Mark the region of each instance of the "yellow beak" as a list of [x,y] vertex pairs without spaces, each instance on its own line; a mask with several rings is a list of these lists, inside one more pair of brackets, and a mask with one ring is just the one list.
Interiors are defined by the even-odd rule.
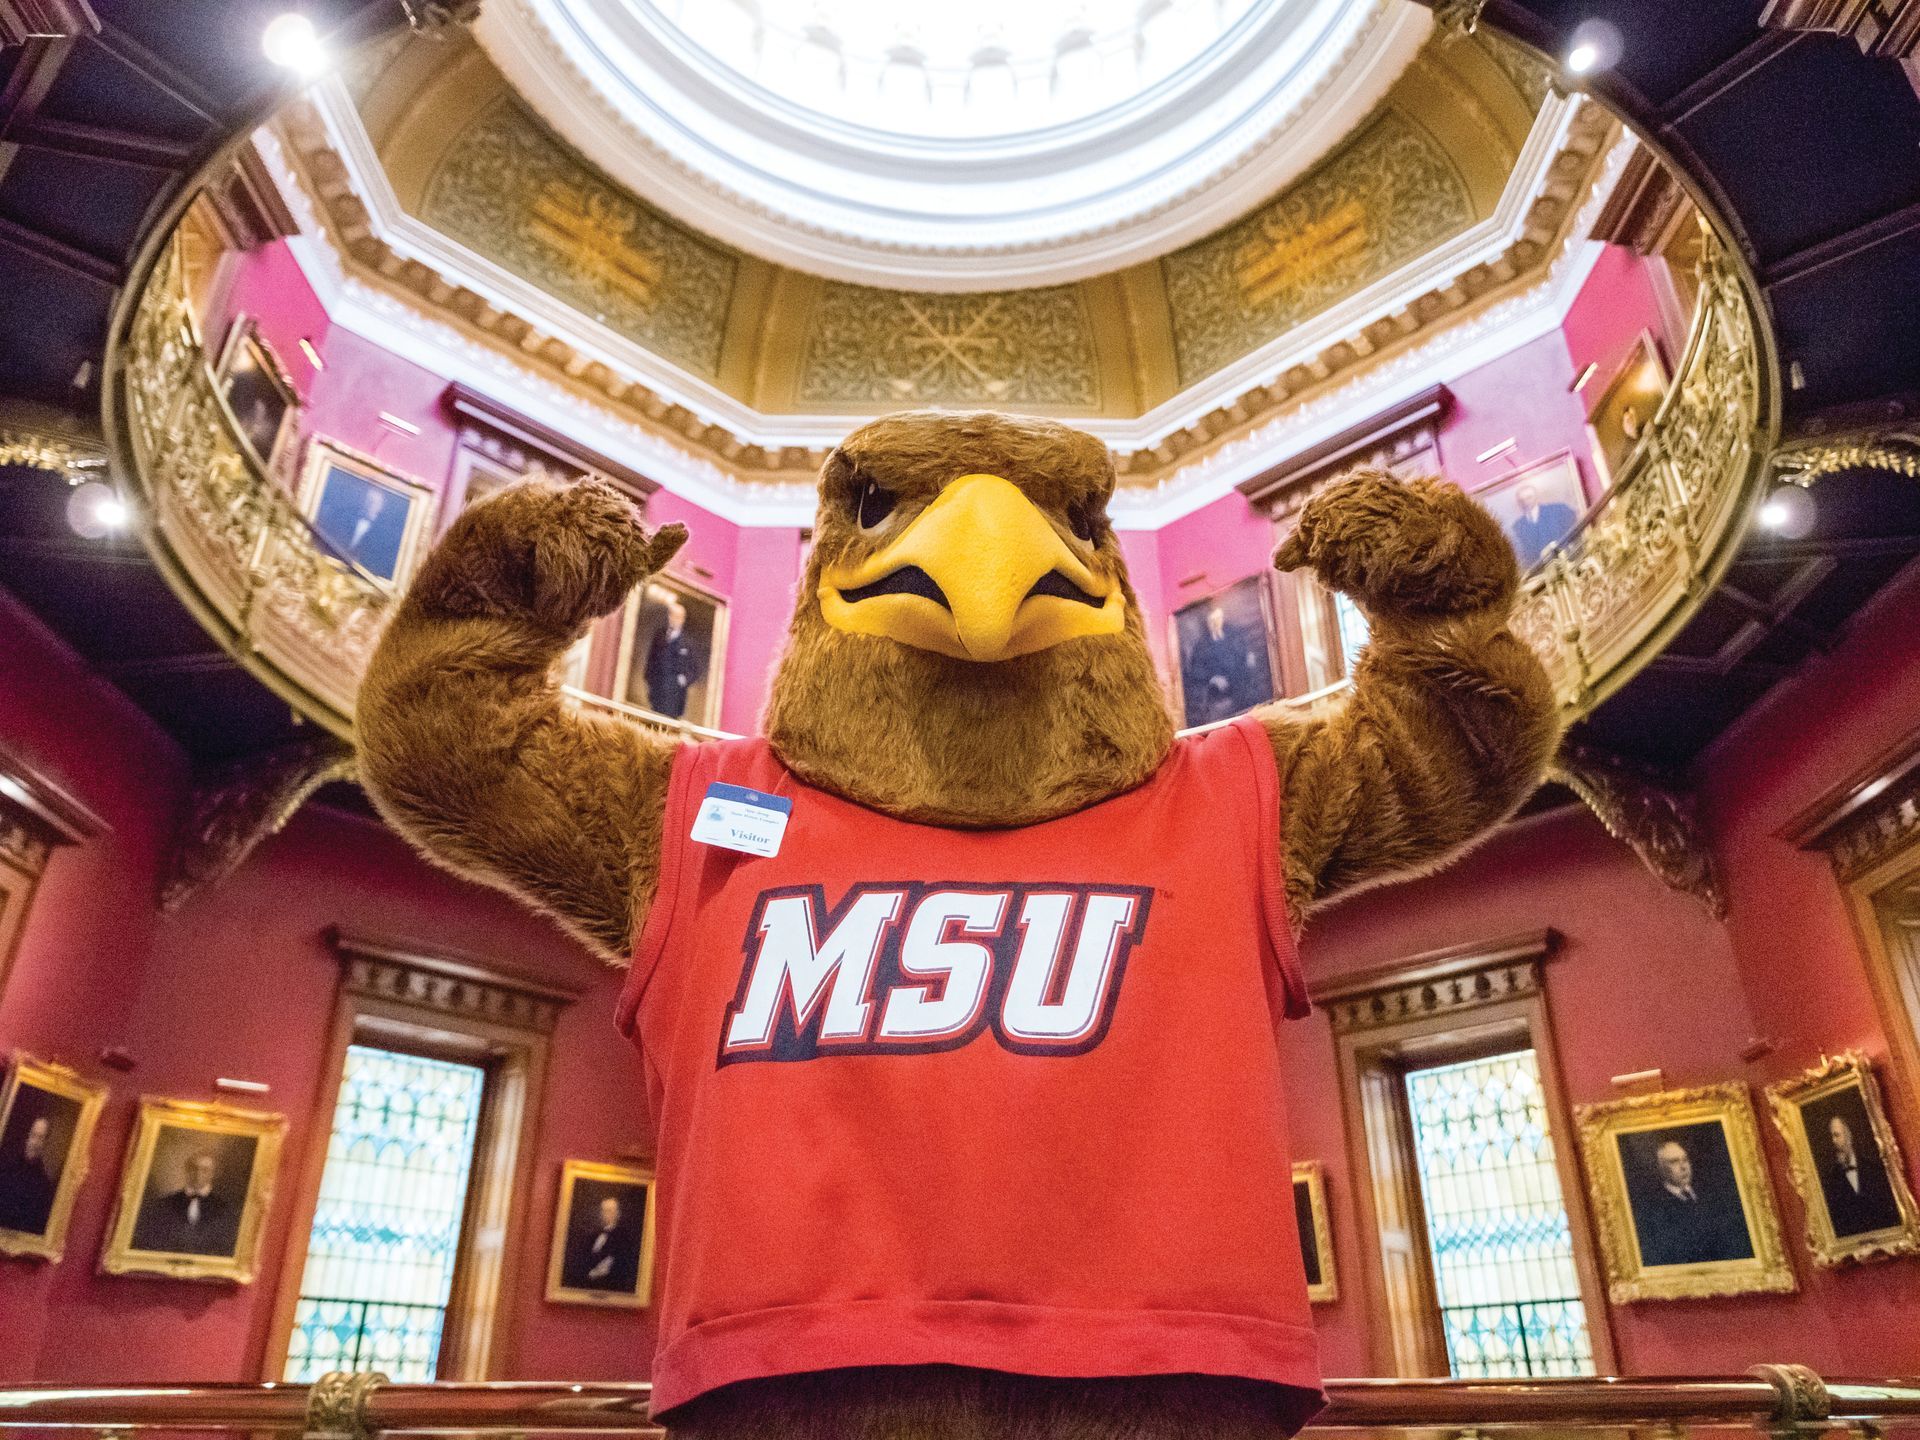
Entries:
[[879,636],[967,661],[998,661],[1038,651],[1072,638],[1119,633],[1124,625],[1124,601],[1118,581],[1101,577],[1083,563],[1033,503],[1004,477],[977,473],[956,478],[892,543],[859,564],[826,568],[818,593],[826,621],[842,631]]

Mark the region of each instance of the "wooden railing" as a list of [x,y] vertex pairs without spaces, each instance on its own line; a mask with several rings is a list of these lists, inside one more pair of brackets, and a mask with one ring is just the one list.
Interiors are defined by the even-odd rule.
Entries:
[[[339,1373],[310,1384],[242,1384],[110,1386],[34,1385],[0,1389],[0,1428],[235,1430],[341,1437],[433,1432],[496,1433],[590,1432],[659,1435],[648,1419],[650,1385],[537,1382],[396,1384],[374,1375]],[[1311,1429],[1474,1431],[1491,1428],[1534,1431],[1655,1429],[1670,1438],[1698,1426],[1749,1428],[1779,1435],[1849,1428],[1867,1438],[1899,1426],[1920,1425],[1920,1378],[1828,1380],[1799,1365],[1764,1365],[1741,1377],[1482,1380],[1333,1380],[1326,1383],[1330,1402]]]

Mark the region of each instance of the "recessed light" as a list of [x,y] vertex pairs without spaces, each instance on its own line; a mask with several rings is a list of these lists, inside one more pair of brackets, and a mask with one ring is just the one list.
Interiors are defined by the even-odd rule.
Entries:
[[1815,501],[1807,489],[1799,485],[1785,484],[1775,490],[1762,505],[1758,514],[1759,523],[1765,528],[1786,539],[1802,539],[1812,532],[1817,517]]
[[324,45],[311,19],[300,11],[289,11],[278,16],[268,23],[261,35],[262,48],[270,62],[304,76],[314,76],[326,67],[327,59]]
[[79,485],[69,492],[66,508],[66,515],[70,528],[85,539],[101,539],[124,528],[130,519],[129,507],[112,486],[102,481],[95,480]]
[[1623,48],[1620,33],[1613,25],[1603,20],[1582,21],[1573,31],[1564,58],[1564,67],[1569,74],[1583,76],[1611,67],[1620,59]]

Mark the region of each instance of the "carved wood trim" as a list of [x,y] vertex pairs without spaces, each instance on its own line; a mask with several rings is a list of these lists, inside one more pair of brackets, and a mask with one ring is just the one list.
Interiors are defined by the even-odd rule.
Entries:
[[584,447],[567,435],[457,381],[449,385],[445,400],[455,416],[518,442],[541,458],[564,469],[592,471],[616,480],[642,502],[660,487],[659,482],[599,452]]
[[108,822],[70,790],[0,744],[0,836],[7,834],[10,828],[35,832],[40,837],[42,853],[52,845],[82,843],[110,830]]
[[1670,889],[1695,897],[1719,920],[1727,915],[1727,900],[1708,834],[1699,819],[1697,797],[1668,776],[1596,747],[1568,740],[1547,770],[1549,780],[1564,786],[1590,809],[1610,835],[1628,846],[1652,874]]
[[1328,1014],[1336,1035],[1459,1013],[1495,1003],[1534,996],[1542,990],[1541,964],[1559,947],[1559,933],[1549,928],[1525,932],[1491,942],[1479,942],[1428,952],[1406,961],[1309,983],[1311,1002]]
[[1435,434],[1453,399],[1448,388],[1437,384],[1237,485],[1250,503],[1277,518],[1298,507],[1312,490],[1339,471],[1373,460],[1376,454],[1405,440],[1414,450]]
[[409,943],[360,937],[331,926],[326,937],[345,965],[343,985],[348,994],[402,1003],[459,1020],[488,1022],[545,1036],[551,1035],[560,1013],[585,991],[540,981],[498,969],[483,959],[442,950],[427,952]]
[[0,49],[37,40],[70,39],[100,33],[101,23],[88,0],[0,0]]
[[1777,836],[1805,850],[1826,852],[1842,882],[1851,882],[1908,847],[1920,843],[1920,739],[1905,737],[1893,748],[1876,757],[1861,772],[1827,792],[1777,832]]

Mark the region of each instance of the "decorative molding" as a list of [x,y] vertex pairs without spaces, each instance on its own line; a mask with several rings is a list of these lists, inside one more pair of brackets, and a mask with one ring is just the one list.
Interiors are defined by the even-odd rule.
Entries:
[[1770,461],[1777,478],[1805,487],[1825,477],[1857,469],[1875,469],[1920,479],[1920,428],[1894,421],[1825,433],[1798,436],[1775,448]]
[[1638,145],[1594,224],[1591,239],[1626,246],[1644,257],[1660,253],[1690,204],[1676,177],[1644,147]]
[[104,454],[97,445],[50,434],[0,427],[0,467],[15,466],[41,470],[71,478],[81,473],[102,471],[105,465]]
[[1823,1378],[1810,1368],[1800,1364],[1761,1364],[1749,1367],[1748,1375],[1764,1381],[1775,1389],[1778,1399],[1773,1421],[1789,1433],[1796,1433],[1799,1426],[1810,1426],[1817,1430],[1824,1429],[1832,1408],[1831,1395]]
[[412,33],[434,40],[443,40],[457,30],[471,26],[480,16],[483,0],[400,0]]
[[1363,464],[1390,467],[1398,459],[1435,443],[1439,426],[1452,404],[1451,393],[1444,384],[1429,387],[1373,417],[1295,455],[1271,469],[1236,486],[1251,504],[1278,518],[1296,510],[1313,490],[1337,473]]
[[229,877],[264,839],[279,832],[315,792],[330,782],[352,779],[358,771],[351,747],[324,731],[273,749],[241,757],[194,781],[163,868],[159,898],[160,909],[174,912],[196,893]]
[[584,992],[527,978],[498,969],[483,959],[440,950],[425,952],[407,943],[364,938],[331,926],[325,936],[347,968],[342,982],[349,993],[368,998],[395,1001],[460,1020],[490,1022],[550,1036],[561,1012]]
[[102,25],[89,0],[0,0],[0,50],[38,40],[60,40],[100,34]]
[[446,390],[446,403],[454,414],[480,431],[513,442],[533,454],[529,458],[547,461],[563,470],[594,473],[613,479],[642,500],[660,488],[659,482],[556,429],[526,415],[491,396],[456,380]]
[[220,225],[237,249],[254,250],[274,241],[299,233],[299,225],[252,140],[242,145],[227,170],[207,186],[204,193]]
[[43,847],[83,843],[111,830],[108,822],[69,789],[0,744],[0,825],[11,819],[14,829],[22,828],[38,836]]
[[1803,850],[1826,852],[1841,882],[1850,882],[1913,845],[1920,844],[1920,741],[1906,736],[1895,748],[1880,755],[1857,775],[1826,793],[1776,833]]
[[1650,872],[1669,888],[1697,898],[1717,920],[1726,918],[1727,900],[1708,835],[1700,820],[1696,796],[1669,777],[1592,745],[1568,740],[1549,767],[1548,779],[1566,787],[1588,806],[1610,835],[1631,848]]
[[1771,0],[1759,17],[1760,26],[1774,29],[1824,32],[1852,38],[1864,55],[1898,60],[1916,90],[1920,92],[1920,0]]
[[1539,993],[1543,986],[1542,964],[1556,951],[1560,937],[1551,928],[1522,933],[1492,942],[1462,945],[1432,952],[1389,966],[1309,983],[1309,996],[1315,1005],[1328,1013],[1335,1035],[1450,1014]]
[[1445,29],[1456,34],[1471,35],[1475,33],[1488,0],[1433,0],[1432,6],[1437,22]]
[[[850,423],[847,415],[762,413],[699,375],[661,360],[644,346],[449,239],[402,209],[346,91],[328,80],[277,121],[283,143],[271,148],[284,189],[299,191],[318,222],[307,237],[339,265],[341,275],[366,283],[417,314],[422,309],[573,388],[715,463],[747,488],[811,477]],[[1561,271],[1616,168],[1618,125],[1604,109],[1575,97],[1549,99],[1538,116],[1493,215],[1276,337],[1135,420],[1088,417],[1083,423],[1115,449],[1123,492],[1181,481],[1188,463],[1300,406],[1302,397],[1377,370],[1384,354],[1405,355],[1429,335],[1442,336],[1495,299]]]

